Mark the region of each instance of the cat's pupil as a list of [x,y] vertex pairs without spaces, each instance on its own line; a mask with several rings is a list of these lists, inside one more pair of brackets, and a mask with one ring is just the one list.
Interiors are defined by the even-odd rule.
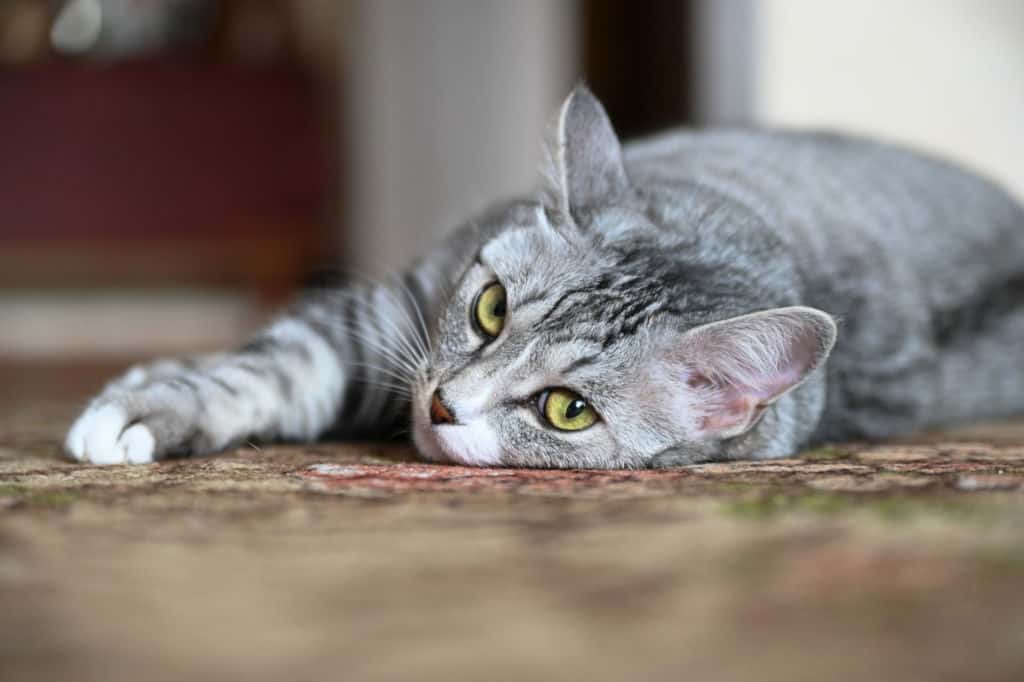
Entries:
[[504,300],[500,300],[493,306],[492,311],[492,316],[501,318],[505,316],[506,312],[506,304]]
[[576,399],[569,404],[565,412],[565,417],[568,419],[572,419],[580,415],[586,408],[586,402],[581,399]]

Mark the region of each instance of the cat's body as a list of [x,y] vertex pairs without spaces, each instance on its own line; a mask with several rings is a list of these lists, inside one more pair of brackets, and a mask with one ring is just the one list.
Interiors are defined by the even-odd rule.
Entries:
[[[634,182],[649,184],[659,178],[704,186],[746,207],[761,219],[748,229],[767,229],[779,247],[754,255],[742,266],[761,290],[783,294],[787,285],[770,277],[773,268],[789,267],[797,274],[798,288],[789,299],[762,298],[762,307],[797,303],[821,309],[838,318],[840,334],[826,367],[830,392],[816,439],[884,437],[951,421],[1024,411],[1024,209],[999,187],[960,168],[901,148],[834,134],[738,131],[669,134],[626,148],[627,167]],[[1002,338],[1006,344],[993,356],[985,344]],[[710,252],[726,240],[712,235]]]
[[954,167],[901,149],[833,135],[743,131],[667,134],[620,149],[600,106],[584,89],[576,91],[561,110],[548,197],[499,205],[457,231],[398,281],[314,292],[240,351],[190,362],[177,360],[135,369],[106,388],[74,426],[66,444],[73,457],[100,463],[152,460],[173,452],[211,452],[253,438],[313,439],[329,431],[339,435],[388,437],[411,420],[415,444],[430,459],[489,465],[629,467],[667,466],[697,461],[785,456],[816,440],[890,436],[951,421],[1024,412],[1024,210],[998,187]]

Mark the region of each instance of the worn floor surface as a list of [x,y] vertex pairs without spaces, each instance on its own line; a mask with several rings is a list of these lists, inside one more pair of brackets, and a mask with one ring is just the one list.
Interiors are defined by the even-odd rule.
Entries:
[[248,448],[219,457],[113,469],[77,466],[58,459],[58,442],[80,400],[98,385],[110,368],[5,368],[0,377],[0,680],[355,680],[359,679],[470,680],[1024,680],[1024,424],[988,426],[891,445],[829,447],[800,460],[701,466],[670,472],[559,472],[483,470],[417,464],[406,449],[373,445]]

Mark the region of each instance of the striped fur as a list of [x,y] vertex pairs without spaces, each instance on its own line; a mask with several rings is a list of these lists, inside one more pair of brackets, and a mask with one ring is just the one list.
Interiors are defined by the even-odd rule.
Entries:
[[[150,461],[169,455],[213,452],[253,440],[310,440],[325,436],[389,438],[407,427],[424,458],[478,465],[625,468],[672,466],[701,461],[784,456],[821,439],[886,437],[938,423],[1024,411],[1024,209],[997,186],[955,167],[905,150],[834,135],[742,131],[676,132],[621,148],[598,101],[579,88],[561,108],[550,152],[549,185],[538,198],[500,203],[464,226],[399,278],[375,283],[358,280],[309,292],[265,330],[233,353],[135,367],[105,388],[73,425],[65,446],[71,457],[99,464]],[[567,388],[585,397],[601,419],[583,431],[561,432],[545,423],[538,401],[550,388]],[[472,323],[472,304],[481,290],[496,281],[505,286],[508,313],[500,335],[486,339]],[[436,392],[452,419],[432,424],[428,407]]]

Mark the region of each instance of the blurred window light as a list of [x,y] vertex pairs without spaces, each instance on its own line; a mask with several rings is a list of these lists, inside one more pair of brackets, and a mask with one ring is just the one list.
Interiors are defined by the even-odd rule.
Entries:
[[[51,31],[51,44],[55,51],[70,56],[90,56],[108,59],[126,59],[155,56],[182,48],[192,48],[202,45],[210,36],[218,17],[227,6],[216,0],[67,0],[59,10]],[[280,5],[268,4],[262,6],[272,22],[276,20],[277,14],[266,10]],[[235,2],[230,7],[245,8],[250,4]]]
[[81,54],[89,52],[97,43],[102,29],[103,17],[103,8],[98,0],[72,0],[63,7],[53,25],[51,32],[51,44],[56,51],[71,54]]

